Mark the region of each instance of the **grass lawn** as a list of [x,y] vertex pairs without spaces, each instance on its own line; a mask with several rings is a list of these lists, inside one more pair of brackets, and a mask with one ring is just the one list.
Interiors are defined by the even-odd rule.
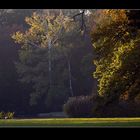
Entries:
[[20,119],[4,120],[0,120],[0,127],[140,127],[140,118],[63,118],[53,118],[49,119]]

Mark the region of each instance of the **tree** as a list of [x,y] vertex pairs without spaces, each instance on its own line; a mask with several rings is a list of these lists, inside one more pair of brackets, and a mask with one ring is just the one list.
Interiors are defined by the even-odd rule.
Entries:
[[17,68],[20,75],[22,81],[28,83],[32,83],[34,91],[31,95],[31,99],[32,103],[36,103],[37,99],[46,97],[47,102],[50,95],[56,94],[57,89],[65,93],[65,101],[68,96],[72,96],[77,95],[73,91],[74,79],[75,79],[72,72],[74,68],[70,65],[74,64],[75,59],[73,60],[74,53],[79,53],[80,47],[83,48],[87,42],[84,41],[81,33],[77,27],[79,26],[77,22],[73,22],[73,19],[63,15],[61,11],[59,15],[51,15],[48,13],[42,14],[38,14],[34,13],[32,17],[26,18],[26,22],[31,26],[25,33],[17,32],[13,35],[13,39],[18,43],[22,45],[19,56],[21,61],[17,63]]
[[125,11],[123,10],[102,10],[104,11],[99,11],[100,13],[100,19],[99,17],[97,21],[96,19],[96,28],[93,28],[93,34],[92,34],[94,50],[96,52],[96,56],[98,56],[94,59],[94,63],[96,66],[96,72],[93,74],[98,78],[99,84],[99,94],[103,96],[113,95],[112,94],[110,89],[110,85],[112,81],[114,78],[116,71],[118,71],[121,65],[121,64],[117,59],[116,53],[114,53],[116,49],[117,51],[120,45],[120,44],[124,44],[129,37],[127,25],[127,18],[125,15]]
[[94,75],[98,80],[98,89],[99,95],[114,103],[117,101],[123,100],[127,101],[134,102],[135,96],[139,94],[139,87],[138,89],[139,81],[139,71],[138,73],[139,65],[139,55],[140,57],[139,50],[139,32],[136,27],[134,30],[134,26],[130,26],[128,17],[126,13],[128,11],[124,10],[100,10],[102,11],[98,11],[100,16],[96,22],[92,31],[92,34],[94,50],[96,52],[96,56],[94,60],[94,62],[96,66],[96,70],[94,74]]

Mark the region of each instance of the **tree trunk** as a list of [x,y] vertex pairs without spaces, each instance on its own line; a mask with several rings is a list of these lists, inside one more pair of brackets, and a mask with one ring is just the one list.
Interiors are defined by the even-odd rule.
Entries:
[[49,51],[48,49],[49,57],[49,80],[50,88],[52,85],[52,75],[50,74],[52,74],[51,61],[51,49],[52,43],[51,45],[51,41],[50,39],[48,43],[48,47]]
[[69,59],[66,61],[68,62],[68,66],[69,76],[69,85],[71,96],[74,96],[73,92],[72,81],[71,66]]

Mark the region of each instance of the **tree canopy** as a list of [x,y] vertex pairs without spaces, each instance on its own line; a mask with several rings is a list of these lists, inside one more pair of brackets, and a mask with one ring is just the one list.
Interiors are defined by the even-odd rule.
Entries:
[[[21,47],[19,56],[20,60],[16,66],[21,78],[21,81],[27,83],[32,83],[34,91],[31,95],[31,104],[35,104],[37,99],[44,97],[46,104],[54,101],[56,97],[59,97],[59,89],[60,91],[60,100],[62,105],[66,101],[69,96],[75,96],[85,94],[90,94],[91,89],[81,88],[78,82],[82,83],[86,82],[83,80],[91,81],[90,86],[92,83],[92,78],[88,78],[92,74],[85,74],[86,71],[83,72],[83,78],[77,73],[82,73],[82,69],[84,69],[85,65],[86,57],[92,60],[92,54],[86,48],[88,44],[90,48],[90,42],[85,40],[79,29],[79,22],[74,22],[72,18],[66,16],[60,11],[59,15],[51,15],[47,13],[40,14],[34,13],[31,17],[27,17],[26,20],[27,24],[31,26],[27,31],[23,32],[16,32],[12,37],[17,43],[21,44]],[[90,72],[92,69],[92,63],[87,63],[90,67]],[[77,55],[77,62],[74,57]],[[58,92],[56,95],[56,91]],[[79,54],[82,53],[82,55]],[[76,90],[79,89],[79,91]]]

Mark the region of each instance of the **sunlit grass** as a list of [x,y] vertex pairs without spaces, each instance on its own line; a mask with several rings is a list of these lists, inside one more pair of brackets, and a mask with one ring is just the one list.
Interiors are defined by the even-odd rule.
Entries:
[[70,127],[68,126],[77,127],[90,127],[107,126],[105,127],[112,126],[126,126],[131,127],[140,126],[140,118],[52,118],[50,119],[22,119],[4,120],[0,120],[0,127],[5,127],[9,126],[16,127],[14,126],[23,127],[21,126],[30,127],[34,126],[43,127]]

